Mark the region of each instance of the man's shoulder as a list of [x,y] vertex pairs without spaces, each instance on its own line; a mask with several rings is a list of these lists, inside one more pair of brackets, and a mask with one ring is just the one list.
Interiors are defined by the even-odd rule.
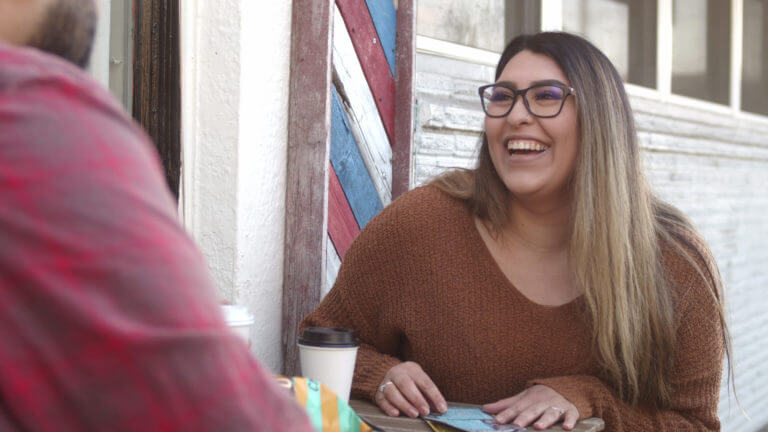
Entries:
[[[56,182],[64,182],[87,175],[98,177],[98,172],[105,173],[100,179],[127,183],[144,181],[147,171],[151,171],[154,177],[160,178],[159,161],[145,132],[131,119],[103,86],[82,70],[66,61],[34,49],[0,45],[0,145],[0,158],[6,163],[42,172],[57,172]],[[63,171],[61,167],[72,167]]]
[[76,76],[84,73],[79,67],[61,58],[34,48],[22,46],[10,45],[0,41],[0,59],[2,59],[0,74],[7,80],[12,78],[21,79],[37,76],[64,72]]
[[[91,112],[104,114],[122,123],[131,124],[130,119],[108,90],[85,71],[65,60],[33,48],[12,46],[0,43],[0,100],[6,107],[13,106],[30,105],[36,112],[45,111],[47,104],[39,102],[49,102],[52,110],[58,108],[57,101],[62,101],[68,104],[89,107]],[[59,118],[67,119],[68,110],[58,110]]]
[[87,74],[76,66],[64,60],[33,48],[13,46],[0,43],[0,91],[7,91],[25,83],[53,78],[65,79],[74,82],[85,82],[89,80]]

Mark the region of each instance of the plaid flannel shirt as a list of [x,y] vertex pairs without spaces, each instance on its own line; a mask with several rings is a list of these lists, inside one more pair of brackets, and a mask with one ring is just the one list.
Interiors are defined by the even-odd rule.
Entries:
[[111,431],[171,431],[308,431],[312,429],[303,411],[252,358],[243,342],[226,330],[204,259],[178,222],[175,203],[164,182],[159,159],[146,136],[101,87],[80,70],[57,58],[32,50],[0,45],[0,430]]

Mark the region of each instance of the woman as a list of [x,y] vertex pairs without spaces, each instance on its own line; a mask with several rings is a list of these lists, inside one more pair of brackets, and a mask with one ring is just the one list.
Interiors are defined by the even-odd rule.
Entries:
[[479,403],[499,421],[542,429],[560,421],[570,430],[579,419],[594,416],[603,418],[609,431],[719,430],[717,408],[723,357],[728,345],[719,276],[706,247],[687,219],[677,210],[652,195],[644,179],[631,109],[619,75],[606,57],[585,39],[564,33],[545,33],[513,39],[501,55],[494,84],[479,88],[486,117],[477,169],[453,171],[395,201],[365,228],[347,254],[333,290],[303,324],[354,328],[361,339],[352,396],[371,399],[390,415],[405,414],[414,417],[434,409],[444,411],[446,400]]

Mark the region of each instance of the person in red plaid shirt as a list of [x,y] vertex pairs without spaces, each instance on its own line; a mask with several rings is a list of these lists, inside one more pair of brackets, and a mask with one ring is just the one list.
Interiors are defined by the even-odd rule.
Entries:
[[[177,220],[176,204],[165,184],[159,159],[147,137],[106,92],[74,64],[85,65],[93,33],[94,17],[92,0],[0,0],[0,431],[312,431],[305,413],[252,358],[245,344],[225,326],[204,259]],[[69,61],[32,49],[10,44],[40,47]]]

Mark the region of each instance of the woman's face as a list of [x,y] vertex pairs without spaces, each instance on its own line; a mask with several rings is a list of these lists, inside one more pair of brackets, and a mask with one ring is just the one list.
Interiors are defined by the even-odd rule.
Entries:
[[[520,95],[507,117],[495,118],[485,116],[485,127],[491,159],[498,174],[509,191],[517,198],[553,199],[568,199],[568,183],[576,162],[579,146],[579,131],[577,110],[574,96],[567,97],[560,113],[553,118],[538,118],[528,112]],[[524,50],[512,57],[503,70],[496,84],[504,83],[517,90],[524,89],[543,82],[559,82],[569,87],[571,83],[555,61],[547,56]]]

